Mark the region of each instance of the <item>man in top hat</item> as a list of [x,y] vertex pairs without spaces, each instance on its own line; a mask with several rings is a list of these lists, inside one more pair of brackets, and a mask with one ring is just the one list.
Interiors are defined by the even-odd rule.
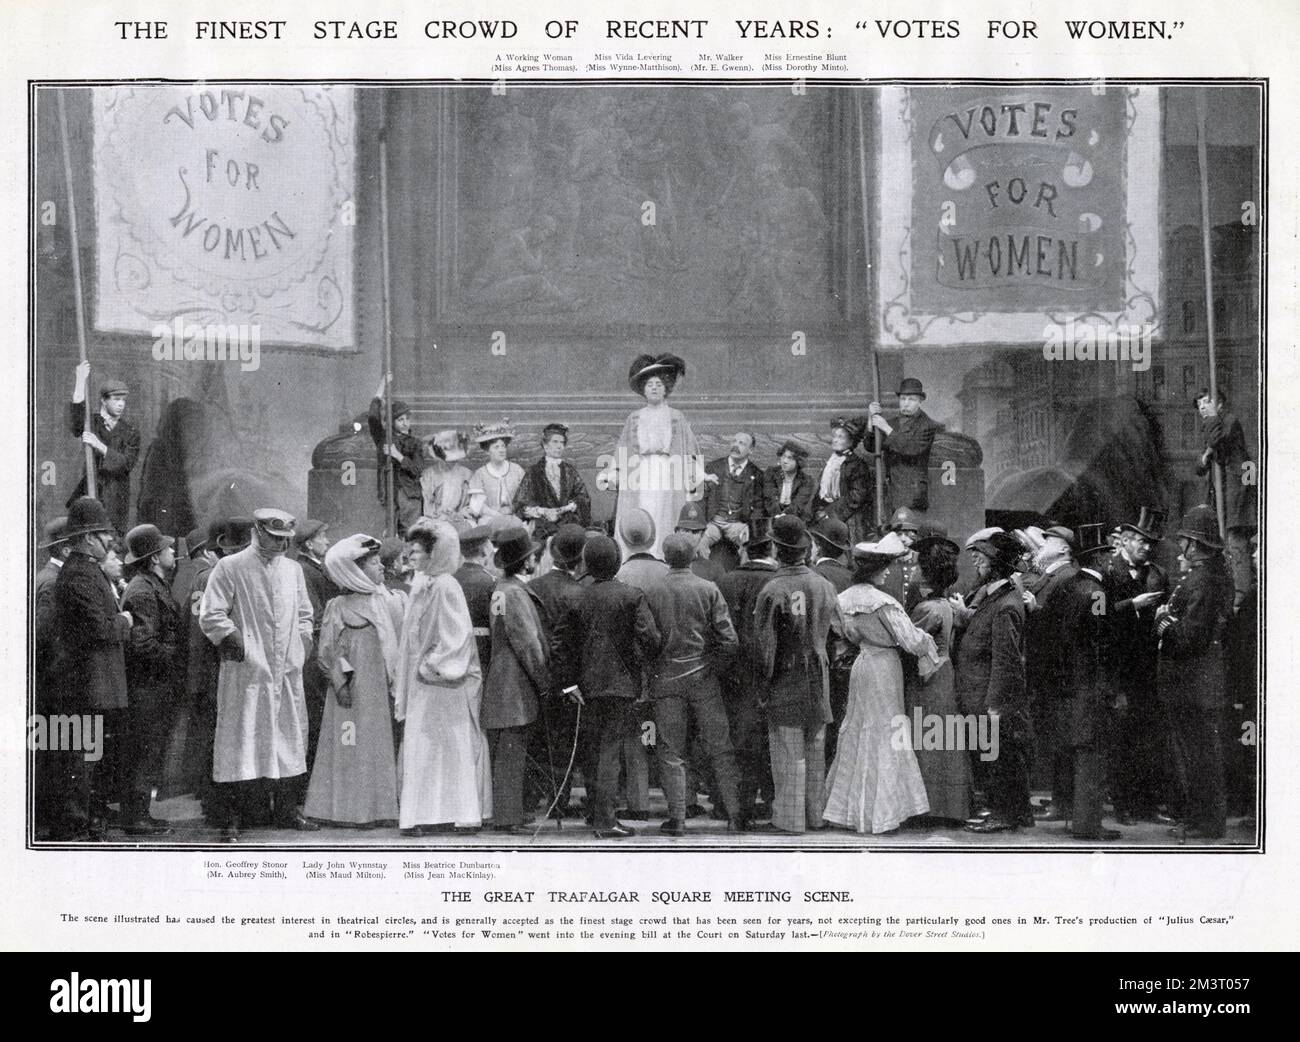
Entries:
[[480,661],[480,667],[485,677],[490,669],[492,645],[491,632],[491,600],[497,577],[488,567],[495,550],[491,542],[492,528],[487,523],[469,528],[462,528],[459,534],[459,541],[462,563],[453,576],[460,585],[466,600]]
[[533,522],[533,534],[538,540],[546,541],[564,524],[575,524],[585,527],[590,521],[590,496],[576,467],[564,459],[569,429],[564,423],[550,423],[544,427],[541,436],[543,457],[525,470],[523,481],[516,495],[515,514]]
[[700,577],[717,583],[727,571],[718,561],[700,555],[700,546],[708,525],[703,505],[698,501],[688,500],[682,507],[679,513],[674,534],[684,535],[695,549],[695,556],[691,564],[691,570]]
[[1063,614],[1065,600],[1061,595],[1079,570],[1073,556],[1077,541],[1074,531],[1064,526],[1055,525],[1041,529],[1041,545],[1033,557],[1033,565],[1040,578],[1028,599],[1024,636],[1027,687],[1033,719],[1040,732],[1040,747],[1052,750],[1052,798],[1050,806],[1036,813],[1039,821],[1068,821],[1073,783],[1073,761],[1071,749],[1063,736],[1058,740],[1055,724],[1059,717],[1055,699],[1061,694],[1054,674],[1058,645],[1066,624]]
[[[138,429],[123,416],[128,392],[127,386],[119,380],[107,379],[101,382],[98,411],[92,416],[89,431],[84,430],[89,362],[78,363],[68,417],[71,433],[90,446],[94,453],[96,496],[106,507],[111,522],[117,531],[126,531],[130,504],[131,472],[140,453],[141,439]],[[69,507],[76,498],[86,495],[87,488],[85,473],[68,501]]]
[[[670,570],[644,592],[663,639],[662,652],[649,671],[649,690],[656,726],[656,750],[670,815],[660,831],[673,836],[686,835],[687,797],[688,722],[693,721],[701,752],[713,770],[713,802],[723,808],[735,830],[744,826],[738,796],[736,763],[718,677],[725,672],[737,649],[737,639],[725,600],[716,585],[689,570],[696,549],[688,538],[675,534],[664,541],[665,558]],[[690,792],[691,803],[697,793]]]
[[1055,735],[1063,758],[1069,759],[1072,770],[1068,792],[1053,789],[1053,807],[1065,811],[1072,837],[1089,841],[1119,839],[1120,831],[1103,826],[1102,819],[1106,760],[1112,744],[1111,711],[1114,697],[1109,679],[1111,653],[1111,620],[1101,567],[1112,551],[1102,523],[1080,525],[1074,550],[1078,568],[1053,599],[1061,604],[1053,608],[1059,628],[1053,648],[1049,678],[1054,689]]
[[831,515],[848,525],[850,545],[864,538],[871,524],[867,516],[872,502],[873,481],[867,462],[854,451],[862,439],[866,429],[864,421],[839,417],[831,422],[831,455],[821,471],[813,506],[814,519]]
[[801,517],[807,524],[814,520],[813,510],[817,489],[817,480],[803,469],[809,454],[805,447],[794,441],[785,441],[778,451],[777,464],[766,471],[763,480],[763,501],[761,512],[764,517],[770,518],[788,513]]
[[543,548],[522,526],[499,530],[492,538],[499,577],[492,594],[490,607],[492,654],[484,685],[480,722],[487,734],[492,766],[494,822],[495,831],[511,833],[525,831],[524,775],[530,728],[539,715],[539,702],[550,694],[549,651],[535,601],[524,582],[535,570],[536,557]]
[[1222,637],[1233,606],[1233,585],[1224,558],[1215,511],[1206,505],[1190,509],[1176,534],[1188,568],[1166,602],[1157,609],[1155,626],[1159,644],[1157,694],[1169,721],[1175,776],[1181,795],[1180,822],[1170,831],[1180,838],[1222,838],[1226,827],[1226,801],[1221,736],[1225,689]]
[[[47,717],[60,711],[62,678],[66,670],[62,661],[62,645],[57,633],[56,581],[72,548],[66,537],[67,516],[59,516],[46,523],[38,549],[48,551],[49,557],[36,574],[33,587],[33,611],[35,646],[35,711]],[[69,762],[71,756],[80,754],[70,750],[44,749],[36,759],[34,775],[35,794],[34,807],[38,829],[48,830],[51,839],[67,838],[65,822],[61,815],[61,806],[68,795],[66,782],[75,774],[75,765]],[[74,810],[73,817],[81,817],[85,810]]]
[[1013,536],[999,530],[969,547],[980,585],[967,600],[970,611],[958,649],[955,665],[955,691],[961,712],[989,718],[989,734],[997,734],[998,754],[983,773],[990,810],[988,818],[968,823],[967,829],[981,833],[1008,831],[1035,823],[1029,803],[1029,770],[1032,739],[1023,654],[1025,605],[1018,589],[1010,582],[1022,550]]
[[636,721],[632,706],[642,695],[642,672],[660,654],[661,636],[643,591],[616,580],[620,551],[612,538],[596,533],[585,540],[582,562],[593,583],[583,589],[582,597],[566,607],[555,627],[552,662],[553,674],[564,695],[579,703],[584,721],[582,737],[588,747],[583,762],[596,765],[590,776],[584,771],[593,826],[598,838],[624,838],[636,834],[615,817],[620,751],[626,738],[634,732]]
[[123,562],[131,577],[122,603],[133,619],[126,657],[128,696],[129,744],[124,762],[121,820],[127,835],[159,835],[172,830],[150,814],[152,793],[161,780],[164,752],[182,686],[185,665],[184,618],[170,591],[170,579],[176,565],[173,537],[163,535],[155,525],[147,524],[134,527],[126,536],[127,554]]
[[1158,640],[1155,630],[1156,611],[1168,595],[1169,578],[1161,567],[1150,560],[1154,546],[1164,537],[1165,513],[1142,506],[1137,521],[1122,523],[1119,550],[1107,559],[1101,559],[1114,651],[1111,661],[1111,678],[1119,706],[1119,723],[1112,762],[1112,795],[1118,823],[1128,825],[1140,820],[1172,824],[1172,819],[1159,809],[1170,798],[1170,776],[1167,741],[1156,695]]
[[1249,450],[1241,421],[1228,409],[1227,399],[1221,391],[1212,396],[1206,388],[1196,396],[1195,405],[1202,419],[1202,433],[1205,447],[1197,462],[1196,473],[1206,475],[1205,501],[1212,509],[1218,500],[1213,465],[1220,464],[1223,473],[1224,529],[1227,535],[1226,558],[1234,581],[1234,611],[1238,611],[1255,586],[1251,540],[1257,529],[1257,466],[1249,457]]
[[830,723],[828,639],[832,629],[840,627],[837,595],[831,583],[806,565],[810,539],[803,521],[789,514],[771,522],[779,569],[760,592],[755,607],[755,629],[762,654],[763,691],[766,704],[771,765],[775,788],[771,826],[762,829],[795,834],[823,827],[826,725]]
[[920,406],[926,397],[921,381],[914,378],[903,378],[898,389],[898,414],[892,427],[885,421],[879,402],[869,403],[870,426],[882,431],[884,438],[882,443],[887,483],[887,508],[891,510],[904,507],[923,512],[929,509],[928,488],[928,473],[933,441],[943,426],[931,419]]
[[757,508],[761,510],[763,493],[762,472],[749,457],[756,443],[753,433],[742,431],[734,434],[728,455],[705,464],[703,510],[706,526],[699,543],[699,557],[708,558],[715,543],[725,539],[739,550],[749,540],[749,523]]
[[738,792],[742,818],[750,820],[757,818],[756,801],[760,793],[769,803],[773,792],[765,713],[759,704],[763,677],[761,667],[762,655],[755,623],[754,611],[759,594],[778,568],[773,552],[769,519],[761,518],[754,521],[745,559],[737,568],[724,575],[718,586],[725,600],[737,634],[738,653],[722,677],[722,692],[730,725],[732,744],[736,752],[739,773]]
[[54,634],[62,649],[63,675],[58,685],[63,712],[102,715],[104,744],[97,759],[82,757],[69,781],[77,806],[75,815],[67,815],[60,827],[65,839],[85,828],[91,841],[104,838],[107,803],[118,797],[113,781],[120,737],[125,727],[121,712],[128,707],[125,652],[133,621],[130,612],[119,609],[116,592],[100,565],[115,541],[114,530],[104,504],[87,496],[72,501],[63,535],[71,550],[55,582]]
[[302,567],[285,556],[295,534],[294,518],[280,509],[264,508],[254,512],[253,543],[218,562],[211,573],[200,604],[200,624],[207,639],[218,648],[221,658],[218,692],[213,778],[221,787],[221,818],[227,842],[238,840],[242,805],[250,794],[246,783],[270,779],[277,826],[312,832],[320,827],[304,818],[295,801],[301,790],[301,778],[306,772],[307,711],[301,672],[312,646],[313,611]]
[[[536,604],[548,653],[553,648],[558,619],[582,597],[583,587],[576,576],[587,536],[581,525],[565,523],[559,526],[551,537],[549,547],[552,569],[528,582],[528,590]],[[551,691],[542,694],[541,715],[545,731],[547,760],[554,788],[560,795],[552,814],[555,818],[564,818],[577,812],[570,809],[572,773],[568,768],[571,750],[585,751],[586,747],[577,732],[579,725],[576,702],[562,697],[553,683]],[[586,778],[589,765],[594,776],[595,767],[575,757],[575,765]]]
[[396,481],[397,534],[404,535],[407,528],[423,511],[422,474],[426,464],[426,455],[423,442],[412,433],[411,406],[403,400],[393,399],[391,405],[392,422],[395,434],[392,438],[387,437],[383,404],[383,397],[391,379],[391,375],[381,381],[370,403],[367,419],[369,431],[377,451],[379,501],[386,505],[388,501],[387,484],[390,458]]
[[311,637],[311,648],[303,667],[303,684],[307,707],[309,724],[306,750],[307,774],[302,781],[303,789],[298,802],[305,803],[307,779],[313,766],[328,689],[327,679],[319,668],[315,650],[318,642],[326,604],[342,592],[325,571],[324,558],[330,544],[327,524],[317,519],[309,519],[297,525],[293,542],[297,552],[297,561],[303,572],[313,613],[313,631]]
[[[619,520],[619,536],[630,555],[621,563],[616,576],[617,580],[644,592],[668,573],[669,566],[651,553],[657,540],[654,520],[648,512],[638,507],[631,507],[621,513]],[[632,707],[639,727],[624,740],[622,754],[624,764],[627,804],[618,815],[625,820],[647,820],[649,812],[650,749],[646,743],[647,725],[653,721],[653,705],[644,697]],[[685,506],[697,509],[688,513],[688,523],[695,527],[696,534],[702,530],[702,514],[697,503],[688,502]]]

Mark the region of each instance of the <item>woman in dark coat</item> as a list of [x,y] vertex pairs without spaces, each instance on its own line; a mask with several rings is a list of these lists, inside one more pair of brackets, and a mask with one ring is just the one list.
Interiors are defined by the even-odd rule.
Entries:
[[813,521],[813,501],[817,491],[816,481],[802,469],[809,453],[804,447],[793,441],[786,441],[779,450],[777,464],[765,471],[763,481],[764,517],[771,518],[785,514],[797,515],[808,524]]

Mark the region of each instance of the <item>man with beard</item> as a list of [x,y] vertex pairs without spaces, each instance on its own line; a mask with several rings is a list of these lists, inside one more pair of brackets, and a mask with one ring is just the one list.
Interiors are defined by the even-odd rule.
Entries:
[[1035,823],[1029,804],[1029,771],[1032,737],[1027,700],[1023,651],[1025,608],[1021,594],[1010,580],[1022,550],[1012,535],[999,531],[973,543],[971,553],[979,586],[969,598],[971,612],[958,648],[956,666],[956,696],[961,712],[988,718],[988,734],[997,734],[998,756],[987,764],[985,775],[990,813],[986,820],[969,822],[966,829],[979,833],[1010,831]]
[[1119,705],[1118,730],[1111,774],[1116,820],[1124,826],[1140,820],[1171,824],[1173,819],[1159,809],[1170,798],[1167,750],[1156,693],[1158,641],[1155,631],[1156,610],[1168,594],[1169,581],[1163,569],[1149,560],[1153,546],[1163,537],[1165,513],[1142,507],[1137,522],[1121,524],[1120,550],[1106,561],[1103,572],[1115,647],[1110,670]]
[[1157,683],[1159,701],[1168,715],[1175,773],[1181,795],[1180,824],[1169,829],[1177,838],[1221,839],[1226,828],[1226,801],[1221,731],[1225,694],[1222,638],[1233,604],[1233,583],[1226,565],[1214,510],[1207,506],[1197,506],[1187,513],[1176,535],[1189,568],[1164,605],[1157,608],[1155,626],[1159,644]]
[[1037,723],[1046,732],[1040,745],[1052,751],[1052,798],[1048,807],[1035,813],[1039,821],[1049,822],[1068,820],[1073,788],[1073,761],[1069,747],[1056,732],[1055,724],[1058,714],[1055,698],[1066,694],[1060,691],[1054,672],[1063,625],[1061,592],[1078,571],[1073,556],[1077,537],[1068,527],[1056,525],[1041,530],[1042,545],[1034,555],[1033,566],[1042,579],[1028,607],[1025,623],[1025,661],[1029,700]]
[[129,744],[123,765],[121,821],[127,835],[161,835],[171,831],[168,825],[150,815],[152,792],[161,780],[163,756],[181,686],[184,657],[182,653],[183,616],[168,586],[176,564],[173,536],[164,536],[156,526],[147,524],[135,527],[125,536],[128,552],[123,564],[133,573],[122,603],[133,619],[126,655],[128,694]]
[[749,523],[754,514],[756,505],[761,510],[763,491],[763,474],[750,458],[755,442],[754,434],[742,431],[734,434],[728,456],[709,462],[705,467],[704,515],[706,527],[699,541],[697,553],[702,558],[708,558],[714,545],[724,538],[739,550],[750,538]]
[[55,634],[62,647],[66,669],[61,686],[62,712],[102,717],[104,745],[98,759],[84,758],[84,765],[73,781],[79,814],[66,820],[65,839],[84,828],[90,841],[104,839],[107,804],[119,795],[112,788],[118,741],[123,725],[121,717],[128,704],[124,651],[134,622],[130,613],[119,609],[116,592],[100,564],[114,542],[114,532],[105,507],[96,499],[81,497],[71,502],[64,537],[72,549],[55,582]]
[[214,567],[200,604],[200,626],[221,657],[214,756],[213,780],[221,786],[223,837],[228,843],[239,839],[241,806],[253,782],[269,780],[273,792],[275,825],[302,831],[317,831],[320,826],[304,818],[295,803],[306,768],[307,715],[301,672],[311,646],[313,621],[312,608],[302,568],[285,556],[294,535],[294,517],[277,509],[263,508],[254,512],[253,544],[221,561]]

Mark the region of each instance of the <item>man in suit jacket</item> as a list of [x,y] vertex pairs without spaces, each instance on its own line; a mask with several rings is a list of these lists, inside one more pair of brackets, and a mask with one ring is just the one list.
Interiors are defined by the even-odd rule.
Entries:
[[1153,546],[1163,537],[1164,513],[1142,507],[1138,521],[1121,525],[1121,547],[1101,568],[1106,591],[1114,651],[1110,664],[1110,675],[1120,707],[1112,773],[1113,796],[1117,821],[1125,825],[1141,820],[1172,824],[1172,819],[1158,809],[1170,799],[1170,768],[1168,762],[1168,744],[1156,695],[1158,640],[1155,631],[1155,612],[1168,596],[1169,580],[1163,568],[1148,559]]
[[804,466],[809,451],[797,442],[787,441],[779,448],[777,464],[764,472],[762,516],[771,518],[784,514],[794,514],[810,525],[814,519],[814,502],[817,491],[816,479],[805,471]]
[[796,833],[823,828],[826,724],[830,723],[828,639],[832,628],[839,629],[839,608],[832,584],[805,564],[810,541],[803,521],[789,514],[772,522],[772,536],[780,568],[760,592],[755,608],[755,627],[762,656],[772,770],[775,788],[771,825],[758,830]]
[[1257,530],[1257,467],[1251,460],[1243,426],[1238,418],[1228,410],[1225,396],[1220,391],[1215,397],[1203,388],[1195,403],[1203,423],[1202,433],[1205,447],[1197,462],[1196,473],[1206,475],[1206,490],[1204,502],[1213,508],[1217,501],[1213,467],[1215,463],[1222,465],[1227,561],[1234,581],[1234,610],[1239,609],[1255,587],[1250,539]]
[[[68,517],[60,516],[45,524],[39,550],[49,551],[49,557],[35,575],[33,589],[33,614],[35,645],[35,709],[38,714],[49,716],[60,712],[62,679],[67,668],[62,661],[62,645],[57,633],[56,582],[71,549],[65,537]],[[36,757],[34,776],[35,795],[34,806],[37,827],[54,839],[65,839],[80,833],[70,822],[83,819],[84,809],[64,806],[69,795],[68,782],[75,776],[77,768],[72,759],[81,755],[70,750],[48,749]]]
[[[1070,833],[1074,838],[1094,841],[1119,839],[1120,831],[1102,826],[1106,758],[1111,744],[1111,707],[1113,697],[1108,678],[1109,657],[1112,653],[1110,621],[1102,574],[1096,568],[1111,551],[1102,524],[1080,525],[1077,538],[1078,569],[1053,598],[1061,604],[1054,612],[1059,628],[1053,652],[1057,741],[1070,757],[1073,772],[1069,813]],[[1054,804],[1064,799],[1053,791]]]
[[112,584],[99,566],[116,538],[106,508],[97,500],[81,496],[70,505],[65,536],[72,549],[55,583],[55,633],[63,648],[66,671],[61,687],[65,712],[102,715],[104,745],[98,758],[83,760],[73,783],[90,840],[104,839],[107,803],[119,798],[112,781],[120,735],[124,727],[123,712],[128,707],[125,652],[133,621],[130,612],[120,610]]
[[568,427],[561,423],[551,423],[544,428],[541,437],[544,457],[527,468],[515,498],[514,511],[516,515],[534,521],[534,536],[542,542],[551,537],[562,524],[575,524],[585,527],[590,521],[590,497],[577,468],[562,458],[567,445]]
[[132,529],[126,536],[128,552],[123,564],[132,572],[122,604],[133,619],[126,657],[131,742],[124,771],[121,820],[127,835],[156,835],[171,832],[166,823],[151,816],[152,791],[161,781],[164,752],[182,686],[184,666],[183,623],[185,619],[172,596],[169,584],[175,565],[174,540],[149,523]]
[[931,451],[935,437],[942,427],[925,413],[920,404],[927,398],[920,380],[905,377],[901,382],[898,392],[899,413],[888,432],[879,403],[870,402],[869,413],[872,426],[881,429],[885,436],[882,444],[887,480],[887,509],[891,513],[901,507],[923,512],[929,509],[928,490],[928,474]]
[[985,774],[991,813],[986,820],[969,823],[967,829],[984,834],[1012,830],[1034,822],[1029,802],[1029,767],[1031,734],[1022,651],[1025,611],[1021,593],[1010,580],[1022,550],[1015,538],[1000,531],[974,542],[971,548],[980,585],[970,598],[971,611],[960,642],[955,667],[955,691],[961,712],[987,718],[989,735],[997,735],[997,756],[988,762]]
[[[110,521],[118,532],[124,532],[127,527],[130,504],[131,472],[137,461],[141,446],[139,430],[123,416],[129,388],[119,380],[106,380],[101,384],[98,412],[91,418],[90,431],[83,431],[84,423],[89,363],[83,362],[78,365],[68,417],[70,431],[93,449],[97,498],[105,505]],[[87,482],[85,473],[68,501],[69,508],[76,498],[86,495]]]
[[715,584],[690,572],[695,548],[690,540],[675,534],[664,541],[664,554],[670,570],[644,592],[663,639],[661,652],[650,671],[650,691],[656,725],[656,750],[670,816],[661,829],[666,835],[686,835],[688,718],[693,720],[702,752],[712,766],[714,780],[713,801],[724,808],[733,831],[744,827],[738,796],[736,763],[718,679],[737,650],[737,639],[725,600]]
[[755,512],[755,505],[762,508],[763,474],[749,457],[755,442],[754,436],[747,432],[739,432],[734,435],[728,456],[709,462],[705,467],[704,515],[706,527],[699,541],[698,556],[708,558],[714,544],[725,538],[738,549],[746,543],[750,535],[749,523]]
[[540,701],[550,694],[549,653],[535,601],[525,585],[525,578],[534,572],[536,556],[543,548],[523,527],[500,529],[493,535],[497,568],[502,572],[491,596],[492,658],[484,684],[480,723],[487,733],[492,764],[494,823],[495,831],[513,833],[525,830],[524,779],[529,732],[539,713]]
[[582,559],[593,582],[577,603],[567,608],[557,626],[553,668],[566,695],[580,701],[587,726],[583,729],[590,748],[586,758],[598,766],[587,782],[595,832],[599,838],[622,838],[636,834],[615,818],[620,748],[635,723],[631,705],[641,696],[642,670],[660,655],[661,635],[643,592],[616,580],[620,554],[616,543],[607,536],[594,535],[585,542]]
[[772,555],[770,528],[766,522],[759,522],[747,546],[747,558],[735,569],[725,574],[718,584],[737,633],[738,653],[722,677],[722,691],[729,721],[732,744],[737,756],[739,771],[738,793],[742,820],[756,819],[756,798],[761,794],[770,806],[773,791],[765,711],[760,702],[764,678],[761,667],[762,655],[755,620],[755,608],[760,591],[774,575],[778,566]]
[[326,678],[318,666],[317,647],[326,604],[342,592],[324,570],[324,556],[330,545],[327,524],[317,519],[306,519],[298,529],[294,538],[298,562],[303,572],[313,613],[312,644],[303,667],[303,685],[308,715],[308,731],[306,751],[307,773],[302,777],[299,803],[305,803],[306,789],[314,762],[328,689]]
[[482,671],[485,677],[490,668],[492,642],[490,612],[491,598],[496,579],[486,566],[492,552],[490,541],[491,529],[487,524],[460,531],[459,542],[463,564],[453,575],[463,590],[472,624]]
[[1180,824],[1169,831],[1180,838],[1222,838],[1226,827],[1226,801],[1221,730],[1225,691],[1222,637],[1232,610],[1233,585],[1224,560],[1214,509],[1200,505],[1187,513],[1176,535],[1189,568],[1167,601],[1157,612],[1156,631],[1159,639],[1158,694],[1169,720],[1176,778],[1181,792]]

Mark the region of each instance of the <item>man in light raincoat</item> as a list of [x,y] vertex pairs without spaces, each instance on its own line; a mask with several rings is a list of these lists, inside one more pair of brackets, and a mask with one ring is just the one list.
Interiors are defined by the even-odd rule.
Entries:
[[302,569],[284,555],[294,534],[294,518],[280,510],[260,509],[254,513],[254,538],[249,547],[221,559],[213,569],[200,604],[199,623],[206,638],[216,646],[221,656],[212,778],[221,792],[219,816],[227,842],[238,840],[241,807],[250,796],[248,783],[270,778],[275,806],[275,825],[310,832],[320,827],[304,818],[293,799],[301,787],[294,785],[306,771],[307,718],[302,672],[312,638],[313,612]]

